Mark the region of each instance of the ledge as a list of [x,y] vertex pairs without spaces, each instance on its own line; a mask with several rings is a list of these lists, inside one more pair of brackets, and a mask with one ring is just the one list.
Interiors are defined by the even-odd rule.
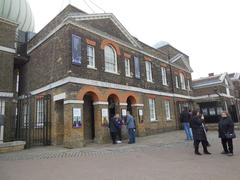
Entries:
[[24,142],[26,141],[14,141],[12,142],[5,142],[0,144],[0,153],[5,153],[10,152],[19,151],[23,150],[26,143]]

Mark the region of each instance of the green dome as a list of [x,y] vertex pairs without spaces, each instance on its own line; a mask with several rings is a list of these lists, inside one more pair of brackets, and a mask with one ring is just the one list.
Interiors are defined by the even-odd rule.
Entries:
[[33,15],[30,8],[29,3],[28,4],[27,0],[0,0],[0,17],[10,20],[17,23],[19,25],[18,28],[19,30],[26,31],[34,32],[34,24],[35,26]]

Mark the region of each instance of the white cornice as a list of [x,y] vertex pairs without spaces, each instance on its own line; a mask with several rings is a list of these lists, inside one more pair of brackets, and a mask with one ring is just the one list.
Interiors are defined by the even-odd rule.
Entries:
[[1,46],[0,47],[0,51],[2,51],[10,53],[16,53],[16,50],[12,48]]
[[10,98],[14,96],[14,94],[13,93],[5,92],[0,92],[0,97],[6,97]]
[[85,101],[79,100],[64,100],[64,104],[83,104],[84,102]]
[[69,83],[73,83],[80,84],[89,85],[106,88],[110,88],[128,91],[132,91],[142,93],[157,95],[164,96],[181,98],[188,99],[192,99],[192,97],[190,96],[182,95],[180,94],[176,94],[152,90],[136,87],[132,86],[128,86],[124,85],[111,83],[107,82],[100,81],[87,79],[74,77],[67,77],[49,84],[41,88],[35,90],[30,93],[33,95],[35,95],[43,92],[60,86]]
[[222,97],[231,98],[235,98],[232,96],[230,96],[226,94],[220,93],[222,94],[216,95],[218,94],[212,94],[200,96],[196,96],[192,98],[195,100],[201,99],[216,98]]

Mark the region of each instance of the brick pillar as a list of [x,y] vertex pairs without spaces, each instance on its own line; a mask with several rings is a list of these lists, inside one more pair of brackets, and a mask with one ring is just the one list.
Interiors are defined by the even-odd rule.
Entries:
[[141,117],[139,113],[140,113],[141,110],[144,115],[144,105],[142,104],[133,104],[132,107],[132,112],[134,119],[135,117],[136,125],[136,135],[139,136],[144,136],[146,135],[144,123],[143,114]]
[[94,142],[99,143],[109,143],[110,141],[110,135],[109,131],[108,124],[103,124],[102,119],[102,109],[107,109],[108,111],[108,102],[102,102],[98,101],[93,103],[94,107],[94,114],[95,132],[95,137]]
[[[65,100],[64,103],[64,147],[71,148],[83,147],[85,145],[84,142],[84,138],[83,133],[84,129],[83,122],[84,117],[83,114],[83,102],[78,100]],[[82,123],[81,127],[75,128],[77,127],[73,127],[73,108],[80,108],[81,110],[81,119]]]

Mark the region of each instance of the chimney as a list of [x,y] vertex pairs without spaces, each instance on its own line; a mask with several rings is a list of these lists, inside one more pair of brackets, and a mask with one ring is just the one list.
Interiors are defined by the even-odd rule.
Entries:
[[209,73],[208,76],[210,77],[214,76],[214,73]]

